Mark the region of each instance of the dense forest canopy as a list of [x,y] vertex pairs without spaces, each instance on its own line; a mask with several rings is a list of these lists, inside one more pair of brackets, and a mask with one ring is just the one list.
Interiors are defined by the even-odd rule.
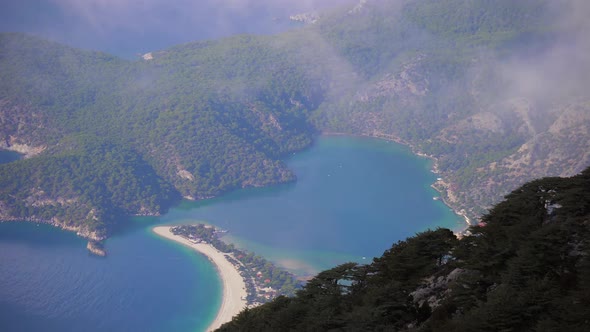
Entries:
[[441,180],[435,184],[451,207],[476,219],[506,193],[535,176],[571,176],[590,164],[590,96],[587,81],[590,64],[587,55],[587,24],[580,13],[589,13],[583,0],[525,1],[450,0],[384,1],[376,0],[324,11],[317,23],[274,36],[239,35],[218,40],[189,43],[151,53],[149,58],[127,61],[101,52],[84,51],[21,33],[0,33],[0,147],[24,152],[31,158],[0,166],[0,219],[45,221],[75,230],[86,237],[105,238],[127,215],[160,213],[180,198],[202,199],[240,188],[255,187],[296,180],[281,159],[308,146],[319,132],[335,132],[395,139],[436,158]]

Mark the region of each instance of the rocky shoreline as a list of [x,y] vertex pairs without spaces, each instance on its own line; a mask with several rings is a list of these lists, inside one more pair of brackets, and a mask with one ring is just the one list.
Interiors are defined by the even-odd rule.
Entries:
[[65,230],[63,231],[75,232],[77,236],[81,237],[88,240],[87,248],[90,253],[100,256],[106,256],[106,252],[104,249],[103,241],[107,238],[105,235],[100,235],[95,231],[90,231],[81,227],[65,225],[65,224],[57,220],[46,220],[36,217],[18,218],[4,215],[0,213],[0,223],[5,222],[30,222],[40,224],[45,224]]
[[[35,217],[19,218],[6,215],[0,211],[0,221],[17,222],[21,221],[48,224],[62,229],[68,231],[74,232],[79,236],[88,240],[87,248],[89,252],[98,256],[106,256],[106,251],[103,244],[107,237],[106,235],[100,235],[95,231],[90,231],[78,226],[70,226],[54,218],[47,220]],[[397,136],[376,132],[365,134],[355,134],[325,131],[320,135],[331,136],[342,136],[365,137],[381,139],[408,146],[415,155],[428,158],[433,161],[432,172],[436,174],[441,174],[437,165],[438,161],[436,157],[421,152],[415,146]],[[452,210],[457,215],[462,217],[465,221],[465,227],[458,232],[458,236],[462,234],[466,231],[468,227],[476,224],[472,220],[465,210],[459,208],[448,199],[453,194],[449,184],[439,179],[430,186],[440,193],[442,202]],[[131,216],[157,216],[161,213],[155,213],[144,211]],[[188,200],[197,200],[214,198],[216,196],[206,197],[190,197],[183,197]]]
[[24,159],[30,158],[39,154],[47,148],[44,146],[31,146],[26,144],[16,143],[16,139],[11,136],[9,140],[0,141],[0,150],[12,151],[22,155]]
[[102,243],[97,241],[89,240],[86,247],[90,253],[96,255],[96,256],[105,257],[107,254]]

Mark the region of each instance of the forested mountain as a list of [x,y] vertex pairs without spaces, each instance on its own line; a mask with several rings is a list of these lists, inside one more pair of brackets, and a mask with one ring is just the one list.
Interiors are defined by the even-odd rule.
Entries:
[[181,197],[199,199],[218,195],[229,190],[295,180],[281,160],[290,153],[307,147],[319,132],[338,132],[395,139],[436,158],[441,180],[436,183],[448,204],[475,219],[511,189],[537,176],[573,175],[590,164],[590,106],[588,44],[585,15],[588,5],[579,0],[533,1],[443,0],[389,1],[373,0],[324,12],[316,23],[275,36],[237,36],[220,40],[195,42],[153,52],[138,61],[127,61],[99,52],[82,51],[25,34],[0,33],[0,147],[24,152],[31,158],[0,166],[0,218],[7,219],[41,220],[97,233],[100,239],[108,234],[123,215],[160,213]]
[[337,87],[320,107],[318,126],[324,130],[350,133],[394,139],[412,145],[415,151],[436,157],[442,180],[434,185],[444,193],[445,200],[458,211],[464,209],[468,216],[477,218],[509,191],[526,182],[540,176],[570,176],[590,165],[590,91],[587,78],[590,71],[590,62],[581,56],[590,46],[587,37],[590,27],[579,15],[590,12],[589,6],[581,1],[476,1],[470,0],[422,1],[368,1],[360,10],[330,17],[318,23],[316,29],[332,52],[334,61],[341,64],[338,69],[355,78],[344,81],[356,83]]
[[483,217],[485,224],[471,227],[469,236],[458,239],[447,229],[430,230],[395,244],[381,256],[368,265],[344,264],[320,273],[292,298],[282,297],[262,306],[244,311],[230,322],[221,327],[220,331],[590,331],[590,236],[590,168],[579,175],[569,178],[545,178],[528,183],[513,192]]
[[59,142],[59,151],[47,151],[45,156],[27,159],[7,164],[0,169],[0,185],[3,189],[1,194],[3,219],[43,221],[50,221],[57,226],[77,231],[79,234],[94,240],[102,240],[107,235],[107,228],[116,229],[115,221],[131,214],[139,214],[148,215],[157,213],[177,199],[174,188],[161,179],[150,165],[146,162],[134,151],[122,145],[117,145],[96,136],[71,136]]
[[[179,47],[158,55],[160,59],[149,62],[127,62],[104,54],[80,51],[23,34],[2,34],[0,38],[0,75],[5,78],[0,85],[1,122],[4,147],[26,152],[31,158],[0,166],[1,219],[46,221],[79,231],[81,235],[93,238],[104,238],[125,215],[147,215],[158,214],[181,196],[194,199],[210,197],[231,189],[263,185],[294,180],[294,176],[279,159],[310,144],[314,130],[307,122],[309,110],[317,108],[315,101],[322,93],[291,64],[280,60],[280,54],[254,38],[243,36],[220,42],[198,43]],[[229,47],[239,53],[224,55]],[[237,58],[242,53],[251,55]]]

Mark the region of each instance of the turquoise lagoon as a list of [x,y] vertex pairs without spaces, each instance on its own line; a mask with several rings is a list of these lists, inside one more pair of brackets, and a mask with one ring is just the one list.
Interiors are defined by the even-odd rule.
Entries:
[[431,199],[438,194],[430,186],[437,176],[430,172],[431,161],[414,155],[404,146],[381,140],[351,137],[320,137],[311,148],[291,156],[286,162],[298,177],[297,182],[268,188],[241,190],[210,200],[195,202],[183,202],[160,218],[134,218],[126,229],[107,241],[108,258],[89,256],[83,239],[48,226],[25,223],[0,223],[0,330],[7,331],[140,331],[201,331],[212,321],[220,304],[221,286],[214,268],[207,259],[182,246],[158,237],[151,232],[153,225],[204,222],[229,230],[227,240],[260,254],[301,276],[310,276],[322,269],[348,261],[369,262],[397,241],[429,228],[444,227],[456,229],[462,227],[463,221],[441,202]]

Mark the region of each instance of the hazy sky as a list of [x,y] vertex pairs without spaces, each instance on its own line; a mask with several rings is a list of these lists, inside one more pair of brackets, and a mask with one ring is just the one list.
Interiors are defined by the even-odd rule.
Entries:
[[0,31],[15,31],[28,32],[79,47],[102,50],[119,55],[130,57],[136,54],[164,48],[175,44],[197,40],[216,38],[241,33],[269,34],[278,32],[296,25],[288,20],[289,15],[315,10],[338,4],[349,3],[353,0],[173,0],[169,1],[161,0],[0,0]]

